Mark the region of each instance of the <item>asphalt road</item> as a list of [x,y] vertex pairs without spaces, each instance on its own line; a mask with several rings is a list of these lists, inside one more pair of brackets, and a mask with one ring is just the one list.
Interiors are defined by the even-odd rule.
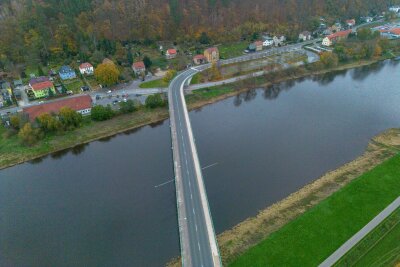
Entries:
[[176,77],[171,83],[169,89],[169,97],[171,124],[171,131],[174,159],[175,178],[180,238],[182,260],[183,266],[208,267],[221,265],[216,239],[210,213],[199,162],[195,145],[183,92],[183,85],[185,81],[198,71],[189,69]]

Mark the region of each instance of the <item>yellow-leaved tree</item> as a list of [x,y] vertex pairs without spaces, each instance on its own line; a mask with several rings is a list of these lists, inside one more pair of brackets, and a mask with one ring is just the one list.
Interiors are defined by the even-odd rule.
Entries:
[[97,81],[99,81],[102,85],[109,86],[114,84],[118,82],[118,77],[119,79],[120,72],[115,64],[110,62],[106,62],[101,64],[100,64],[95,70],[94,74]]

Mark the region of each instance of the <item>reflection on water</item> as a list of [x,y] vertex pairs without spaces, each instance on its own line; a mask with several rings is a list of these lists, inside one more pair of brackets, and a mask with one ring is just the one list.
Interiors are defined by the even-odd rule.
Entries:
[[[174,177],[173,170],[169,122],[162,122],[133,130],[94,142],[58,152],[46,157],[0,171],[0,266],[162,266],[169,259],[179,254],[179,246],[174,183],[156,187]],[[220,163],[203,171],[216,232],[220,232],[255,214],[261,209],[281,199],[325,173],[353,159],[362,153],[371,137],[383,130],[392,127],[398,127],[400,119],[400,79],[398,62],[389,61],[370,66],[274,84],[266,88],[252,90],[190,113],[191,121],[202,166]]]

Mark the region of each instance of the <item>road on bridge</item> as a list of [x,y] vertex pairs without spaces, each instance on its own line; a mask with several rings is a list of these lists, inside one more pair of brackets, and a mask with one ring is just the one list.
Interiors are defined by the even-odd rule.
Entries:
[[201,267],[221,266],[220,258],[206,193],[196,149],[183,92],[184,83],[193,75],[198,71],[193,69],[189,69],[176,77],[170,84],[168,97],[169,103],[174,164],[178,214],[182,263],[186,267],[190,266]]

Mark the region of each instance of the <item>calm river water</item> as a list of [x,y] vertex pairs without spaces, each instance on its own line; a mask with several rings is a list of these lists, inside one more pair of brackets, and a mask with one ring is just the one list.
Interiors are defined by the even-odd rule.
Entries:
[[[179,248],[174,183],[168,183],[161,187],[156,186],[172,179],[173,175],[169,121],[157,125],[149,126],[104,140],[95,142],[37,160],[0,171],[0,266],[162,266],[171,258],[179,254]],[[200,159],[203,166],[218,164],[203,171],[216,231],[220,233],[293,192],[327,172],[355,158],[364,151],[370,138],[387,128],[400,126],[400,65],[393,62],[385,62],[366,67],[280,84],[271,88],[254,90],[242,95],[225,100],[190,113]]]

